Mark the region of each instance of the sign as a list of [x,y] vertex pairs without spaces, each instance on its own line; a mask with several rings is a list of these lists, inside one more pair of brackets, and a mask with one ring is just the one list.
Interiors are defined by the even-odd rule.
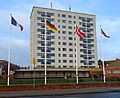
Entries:
[[36,58],[33,58],[32,62],[35,66],[36,62]]

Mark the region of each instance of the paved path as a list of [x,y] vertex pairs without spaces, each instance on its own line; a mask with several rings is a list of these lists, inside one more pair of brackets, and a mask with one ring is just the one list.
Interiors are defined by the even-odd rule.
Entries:
[[56,90],[46,90],[32,91],[16,91],[12,92],[14,91],[8,92],[0,92],[0,98],[12,98],[25,97],[40,96],[48,96],[59,95],[63,95],[78,94],[83,94],[96,93],[100,93],[115,92],[120,92],[120,87],[116,88],[88,88],[74,89],[70,89]]

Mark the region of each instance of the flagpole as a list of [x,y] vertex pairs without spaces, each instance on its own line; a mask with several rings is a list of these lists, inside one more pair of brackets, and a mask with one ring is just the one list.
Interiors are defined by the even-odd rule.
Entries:
[[[10,57],[11,53],[11,35],[12,27],[10,22],[10,27],[9,36],[9,40],[8,53],[8,71],[7,82],[7,86],[9,86],[10,78],[10,63],[11,55]],[[11,13],[10,16],[12,16]]]
[[46,63],[46,18],[44,18],[45,20],[45,86],[46,84],[46,66],[47,68]]
[[[106,83],[105,71],[105,67],[104,58],[104,49],[102,44],[103,42],[102,37],[102,33],[101,36],[101,42],[102,50],[101,48],[102,52],[102,63],[103,67],[102,65],[103,73],[103,82]],[[101,26],[100,24],[100,28],[101,30]]]
[[78,56],[77,53],[78,44],[77,46],[78,38],[77,36],[76,39],[77,37],[76,41],[76,84],[78,84],[78,65],[77,61],[78,63],[78,58],[77,57]]

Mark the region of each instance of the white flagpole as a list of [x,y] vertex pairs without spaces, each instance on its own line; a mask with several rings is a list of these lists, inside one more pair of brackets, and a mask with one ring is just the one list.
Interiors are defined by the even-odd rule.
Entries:
[[[105,67],[104,58],[104,48],[102,44],[103,43],[102,38],[102,33],[101,36],[101,44],[102,50],[101,48],[102,52],[102,63],[103,67],[102,65],[103,71],[103,82],[106,83],[105,71]],[[100,24],[100,28],[101,30],[101,26]]]
[[[7,82],[7,86],[9,86],[10,76],[10,61],[11,55],[10,57],[11,53],[11,33],[12,29],[11,22],[10,20],[10,27],[9,36],[9,40],[8,53],[8,71]],[[12,15],[10,13],[10,19]]]
[[78,57],[77,53],[78,44],[77,46],[78,38],[79,37],[76,37],[76,84],[78,84],[78,60],[77,55]]
[[47,68],[46,63],[47,63],[46,60],[46,19],[44,17],[45,21],[45,86],[46,84],[46,66]]

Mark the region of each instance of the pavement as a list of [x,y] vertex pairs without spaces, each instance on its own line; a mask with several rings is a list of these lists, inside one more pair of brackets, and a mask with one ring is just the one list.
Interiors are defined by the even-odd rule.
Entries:
[[88,88],[74,89],[69,89],[55,90],[45,90],[33,91],[35,90],[31,91],[14,91],[4,92],[0,92],[0,98],[14,98],[23,97],[27,97],[42,96],[49,96],[64,95],[79,94],[83,94],[98,93],[103,93],[116,92],[120,92],[120,87],[115,87],[117,88]]

